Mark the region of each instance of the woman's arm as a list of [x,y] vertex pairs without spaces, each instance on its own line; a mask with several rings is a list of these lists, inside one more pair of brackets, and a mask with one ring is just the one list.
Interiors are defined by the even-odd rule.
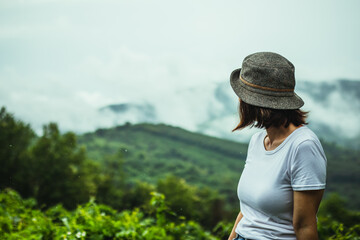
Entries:
[[243,216],[241,212],[239,212],[239,213],[234,224],[234,226],[228,239],[229,240],[231,240],[235,238],[236,236],[235,230],[237,226],[237,225]]
[[310,191],[294,191],[293,225],[296,234],[297,240],[318,240],[317,224],[316,217],[319,205],[323,195],[324,190],[312,190]]

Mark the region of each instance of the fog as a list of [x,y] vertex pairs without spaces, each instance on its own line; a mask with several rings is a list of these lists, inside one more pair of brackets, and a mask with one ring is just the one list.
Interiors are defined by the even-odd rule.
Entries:
[[[213,99],[213,91],[218,84],[228,81],[230,72],[239,66],[246,55],[259,51],[279,52],[295,64],[297,78],[315,82],[333,82],[340,78],[359,80],[360,76],[359,44],[360,40],[360,2],[355,0],[343,1],[326,0],[297,2],[281,0],[271,1],[167,1],[163,0],[147,1],[84,1],[80,0],[64,1],[43,1],[39,0],[19,1],[0,0],[0,103],[23,120],[30,123],[40,134],[42,125],[51,121],[58,122],[63,131],[83,132],[122,123],[124,119],[136,122],[139,117],[129,114],[120,118],[107,111],[98,112],[99,108],[112,104],[125,103],[152,104],[157,106],[157,120],[192,130],[202,129],[206,134],[223,135],[217,129],[224,127],[231,130],[237,120],[236,101],[231,109],[233,115],[223,114],[222,120],[210,121],[208,106],[222,111],[221,105]],[[342,122],[337,117],[339,112],[319,106],[309,97],[306,106],[314,118],[350,133],[357,131],[358,109],[354,113],[344,112]],[[341,96],[334,94],[330,97],[331,107],[340,102]]]

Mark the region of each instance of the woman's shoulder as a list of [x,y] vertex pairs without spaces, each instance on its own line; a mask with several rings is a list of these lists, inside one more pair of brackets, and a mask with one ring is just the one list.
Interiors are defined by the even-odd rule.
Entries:
[[300,127],[294,131],[294,140],[300,143],[304,141],[309,141],[307,140],[314,141],[320,142],[317,136],[309,127],[304,125]]
[[319,147],[322,149],[321,143],[319,139],[315,133],[308,127],[307,126],[303,126],[297,129],[296,129],[292,135],[292,144],[291,144],[293,148],[297,148],[315,146]]
[[259,145],[263,144],[263,140],[266,135],[266,131],[264,130],[260,130],[262,131],[259,131],[253,134],[249,142],[249,145],[248,149],[251,150],[253,146],[261,146]]

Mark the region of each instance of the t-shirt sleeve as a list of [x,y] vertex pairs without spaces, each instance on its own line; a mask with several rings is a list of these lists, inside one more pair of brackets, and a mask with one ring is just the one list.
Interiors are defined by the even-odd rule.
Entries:
[[320,143],[312,140],[308,140],[301,143],[298,147],[292,162],[291,167],[291,184],[294,191],[317,190],[325,188],[326,182],[326,168],[327,162],[326,157]]

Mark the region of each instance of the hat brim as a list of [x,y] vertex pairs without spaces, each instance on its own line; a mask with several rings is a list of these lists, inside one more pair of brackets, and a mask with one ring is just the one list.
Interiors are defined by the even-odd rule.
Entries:
[[258,93],[259,92],[252,91],[240,80],[239,75],[240,77],[241,68],[234,70],[231,74],[230,78],[230,82],[231,86],[238,97],[243,101],[249,104],[256,106],[274,109],[286,110],[290,110],[297,109],[301,108],[304,104],[303,100],[295,93],[291,96],[276,96]]

